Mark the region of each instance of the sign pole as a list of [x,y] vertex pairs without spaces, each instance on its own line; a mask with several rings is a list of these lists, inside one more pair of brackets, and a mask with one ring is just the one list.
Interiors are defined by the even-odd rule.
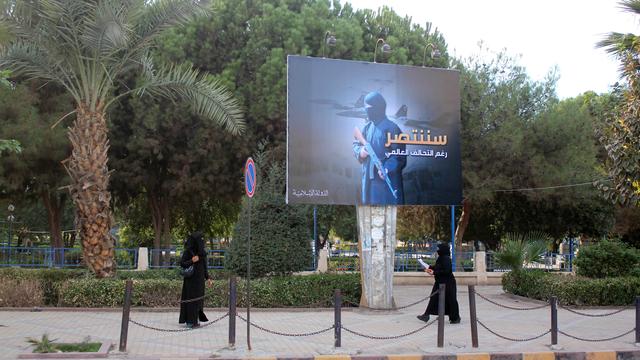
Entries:
[[255,193],[256,185],[256,175],[255,164],[252,158],[248,158],[245,164],[245,168],[244,172],[245,178],[245,191],[248,198],[248,239],[247,262],[247,276],[246,280],[247,296],[247,327],[246,331],[247,335],[247,344],[248,350],[252,350],[251,345],[250,331],[251,325],[250,315],[251,301],[251,289],[250,285],[251,271],[251,216],[252,198]]

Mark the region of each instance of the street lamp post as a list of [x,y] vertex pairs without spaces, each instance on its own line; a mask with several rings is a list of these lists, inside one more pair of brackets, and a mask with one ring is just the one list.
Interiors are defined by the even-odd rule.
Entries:
[[384,39],[380,38],[378,38],[374,51],[374,64],[376,61],[377,52],[378,46],[381,42],[382,44],[381,50],[383,54],[387,54],[391,52],[391,47]]
[[14,217],[13,212],[15,210],[15,206],[11,203],[8,207],[9,216],[8,214],[7,220],[9,225],[8,238],[8,244],[9,248],[11,246],[12,234],[12,225],[15,219],[15,215]]
[[322,45],[322,56],[324,59],[325,55],[326,46],[334,47],[336,45],[337,41],[336,36],[332,35],[330,31],[326,31],[325,34]]
[[423,54],[423,58],[422,67],[426,66],[425,65],[427,49],[431,47],[430,58],[435,59],[440,58],[441,54],[438,48],[432,43],[428,43],[425,47]]

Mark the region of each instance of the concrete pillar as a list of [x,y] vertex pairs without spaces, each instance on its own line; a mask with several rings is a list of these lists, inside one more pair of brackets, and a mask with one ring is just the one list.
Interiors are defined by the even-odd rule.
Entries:
[[148,270],[149,266],[149,257],[148,248],[144,247],[140,247],[142,248],[138,248],[138,255],[137,270],[140,271]]
[[479,272],[486,272],[486,252],[484,251],[476,251],[474,254],[474,271]]
[[317,272],[322,273],[326,273],[328,270],[328,250],[324,248],[322,249],[321,249],[318,256],[317,271]]
[[394,308],[393,290],[394,256],[396,244],[396,228],[397,206],[357,206],[360,266],[362,287],[362,294],[360,304],[366,306],[378,309],[390,309]]
[[486,251],[476,251],[474,254],[474,270],[476,273],[477,285],[484,285],[488,284],[486,264]]

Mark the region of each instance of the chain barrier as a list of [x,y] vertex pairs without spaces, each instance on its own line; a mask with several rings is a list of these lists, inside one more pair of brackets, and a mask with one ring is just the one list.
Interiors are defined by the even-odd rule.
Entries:
[[531,310],[535,310],[543,308],[550,306],[548,302],[542,305],[528,308],[524,308],[514,307],[498,303],[484,296],[476,291],[476,295],[488,302],[500,307],[512,310],[526,311]]
[[552,330],[547,330],[547,331],[539,335],[533,337],[527,338],[511,338],[500,334],[494,331],[487,326],[478,319],[477,318],[477,322],[485,329],[492,334],[500,338],[511,341],[518,342],[525,342],[535,340],[540,338],[550,333],[551,331]]
[[[254,327],[261,330],[271,334],[283,336],[294,337],[301,337],[317,335],[334,329],[334,325],[329,326],[331,327],[311,332],[303,333],[286,333],[268,329],[258,325],[251,321],[250,324]],[[239,314],[236,314],[236,316],[246,323],[247,319],[243,317]]]
[[421,331],[435,323],[437,320],[436,318],[429,323],[415,330],[411,331],[407,333],[394,336],[375,336],[363,334],[347,328],[341,325],[341,329],[349,333],[362,337],[370,339],[379,340],[388,340],[397,339],[409,336]]
[[625,307],[609,313],[599,314],[591,314],[578,311],[568,307],[566,307],[560,304],[558,304],[560,308],[561,308],[575,314],[588,317],[605,317],[614,315],[626,310],[628,310],[634,306],[627,306]]
[[356,304],[349,301],[346,301],[343,303],[354,307],[358,307],[362,309],[364,309],[376,311],[385,311],[400,310],[408,308],[416,305],[425,301],[438,294],[440,290],[436,290],[436,291],[425,297],[417,301],[404,306],[398,307],[391,309],[381,309],[373,308],[363,305]]
[[129,319],[129,322],[144,328],[151,330],[163,332],[168,332],[172,333],[177,332],[182,332],[200,329],[207,327],[229,316],[228,312],[222,316],[203,325],[193,328],[170,329],[159,328],[148,325]]
[[577,336],[571,335],[563,331],[559,330],[557,331],[561,334],[566,336],[580,341],[591,342],[602,342],[614,340],[620,338],[629,334],[635,331],[636,330],[635,326],[634,328],[622,334],[615,336],[607,338],[599,339],[592,339],[582,338]]

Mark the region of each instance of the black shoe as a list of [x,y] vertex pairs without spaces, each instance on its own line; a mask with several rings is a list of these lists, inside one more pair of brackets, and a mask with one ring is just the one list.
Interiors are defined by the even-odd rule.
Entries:
[[461,321],[461,319],[459,318],[455,320],[450,320],[450,323],[453,324],[459,324]]
[[418,315],[417,318],[422,321],[427,322],[429,321],[430,317],[429,315],[424,315],[424,314],[422,315]]

